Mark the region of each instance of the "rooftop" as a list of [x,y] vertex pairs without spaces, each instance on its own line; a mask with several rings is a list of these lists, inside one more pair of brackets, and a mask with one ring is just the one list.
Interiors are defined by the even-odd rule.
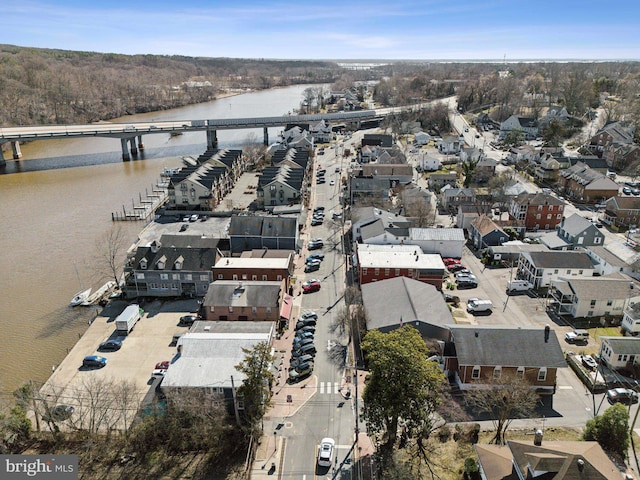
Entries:
[[445,266],[440,255],[436,254],[424,254],[419,247],[413,246],[413,252],[399,251],[374,251],[358,250],[358,263],[361,268],[394,268],[428,270],[444,270]]

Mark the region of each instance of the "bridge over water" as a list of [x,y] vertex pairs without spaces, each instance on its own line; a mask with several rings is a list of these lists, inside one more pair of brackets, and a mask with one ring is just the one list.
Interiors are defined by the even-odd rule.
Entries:
[[[86,137],[103,137],[119,139],[121,143],[123,160],[128,160],[140,150],[144,150],[143,135],[202,131],[206,132],[207,148],[217,147],[217,130],[263,128],[264,144],[269,145],[268,128],[283,126],[288,124],[315,123],[324,120],[334,123],[355,123],[359,126],[361,122],[379,119],[393,109],[385,109],[308,115],[292,115],[273,117],[197,120],[149,122],[125,123],[113,123],[105,122],[83,125],[61,125],[16,127],[0,128],[0,145],[11,142],[14,159],[21,159],[20,142],[52,139]],[[0,148],[0,166],[6,162]]]

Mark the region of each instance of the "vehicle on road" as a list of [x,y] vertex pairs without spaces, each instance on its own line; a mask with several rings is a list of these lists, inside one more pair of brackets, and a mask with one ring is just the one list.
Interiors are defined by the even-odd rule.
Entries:
[[101,368],[107,365],[107,358],[100,356],[94,355],[90,355],[83,358],[82,367],[89,368]]
[[322,249],[324,246],[324,244],[322,240],[318,241],[310,241],[307,246],[308,250],[313,250]]
[[335,445],[335,441],[331,438],[323,438],[320,444],[318,451],[318,455],[317,462],[318,466],[325,467],[331,467],[333,463]]
[[470,277],[466,276],[468,277],[463,277],[456,279],[456,285],[458,289],[475,288],[479,285],[476,278],[474,277]]
[[189,219],[190,222],[195,222],[199,219],[199,215],[197,214],[192,214]]
[[296,350],[300,349],[304,346],[314,343],[314,339],[312,335],[311,337],[307,337],[303,338],[299,337],[295,337],[293,341],[292,350]]
[[318,226],[323,224],[323,220],[322,219],[318,219],[314,218],[311,222],[311,226]]
[[315,345],[311,343],[299,347],[292,350],[292,358],[296,358],[301,356],[304,355],[315,355],[317,352]]
[[629,405],[638,403],[639,397],[637,393],[630,389],[624,388],[615,388],[607,391],[606,397],[609,403],[613,405],[615,403],[621,403]]
[[321,285],[319,280],[315,279],[314,279],[307,281],[302,284],[303,292],[304,293],[310,293],[318,291],[321,289]]
[[163,362],[159,362],[155,365],[155,369],[162,369],[166,370],[168,369],[170,365],[170,361],[161,361]]
[[309,261],[311,259],[323,260],[325,256],[324,254],[318,253],[314,253],[308,256],[306,260],[307,261]]
[[[301,323],[300,327],[296,329],[296,332],[302,332],[307,333],[307,332],[311,333],[315,333],[316,329],[315,323],[314,325],[306,325],[303,323]],[[296,324],[297,328],[298,324]]]
[[120,349],[122,345],[122,341],[116,339],[112,339],[101,343],[100,344],[98,348],[99,351],[116,351]]
[[138,320],[141,318],[143,311],[137,304],[131,304],[125,308],[122,312],[115,320],[115,324],[116,330],[119,335],[128,335],[134,328]]
[[589,332],[586,330],[580,329],[565,333],[565,341],[568,343],[584,343],[588,342],[589,336]]
[[467,268],[463,265],[459,263],[452,263],[447,266],[447,269],[451,272],[457,272],[465,269]]
[[292,382],[297,381],[305,377],[310,375],[313,371],[313,362],[307,362],[309,363],[302,364],[298,367],[294,369],[289,372],[289,381]]
[[316,206],[313,211],[315,212],[313,213],[323,211],[325,210],[325,207],[323,206]]
[[332,217],[334,220],[341,219],[342,217],[342,213],[340,212],[334,212],[332,215]]
[[180,232],[184,232],[185,231],[189,228],[189,224],[182,224],[180,230]]
[[187,315],[180,317],[178,326],[189,326],[193,325],[194,322],[200,320],[200,317],[196,315]]
[[335,185],[335,181],[333,180],[332,179],[329,183],[330,186],[334,186]]
[[305,265],[320,265],[322,262],[322,260],[314,258],[310,259],[308,259],[305,261]]
[[317,321],[318,316],[316,312],[312,311],[305,311],[300,317],[300,319],[316,319]]
[[303,319],[299,320],[296,324],[296,330],[299,330],[304,328],[305,327],[315,327],[317,322],[316,319],[310,318],[306,319]]
[[591,370],[595,370],[597,368],[597,364],[595,360],[592,356],[588,355],[583,355],[581,358],[582,365]]
[[313,339],[314,337],[314,332],[307,332],[300,330],[299,330],[295,332],[294,340],[297,339],[302,339],[309,338]]
[[291,360],[289,368],[289,370],[292,370],[296,368],[302,364],[309,362],[313,362],[314,357],[312,355],[306,354],[308,355],[303,355]]

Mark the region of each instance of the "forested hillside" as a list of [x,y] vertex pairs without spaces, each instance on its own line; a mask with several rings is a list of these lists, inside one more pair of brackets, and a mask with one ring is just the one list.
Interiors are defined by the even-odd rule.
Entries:
[[183,56],[129,55],[42,49],[0,45],[0,126],[50,124],[78,124],[110,119],[124,115],[173,108],[214,99],[223,92],[235,89],[260,89],[304,83],[332,83],[342,69],[332,62],[217,58],[200,58]]

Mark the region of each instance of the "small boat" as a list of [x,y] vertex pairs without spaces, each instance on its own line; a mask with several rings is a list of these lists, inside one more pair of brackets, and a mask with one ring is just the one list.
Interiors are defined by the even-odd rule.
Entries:
[[112,290],[116,287],[116,281],[109,281],[98,289],[92,294],[88,295],[86,299],[80,305],[87,306],[91,305],[102,299],[103,296]]
[[80,305],[88,300],[89,297],[92,289],[90,288],[79,292],[71,299],[70,304],[72,306],[76,306]]

